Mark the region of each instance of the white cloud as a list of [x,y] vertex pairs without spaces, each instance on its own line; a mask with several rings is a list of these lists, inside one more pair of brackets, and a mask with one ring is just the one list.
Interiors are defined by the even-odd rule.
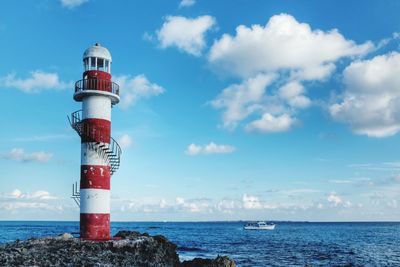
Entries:
[[176,204],[180,205],[184,204],[185,201],[184,198],[180,197],[176,197]]
[[242,198],[242,202],[244,210],[245,209],[259,209],[263,208],[263,206],[258,197],[246,194],[244,194]]
[[52,205],[48,203],[38,202],[8,202],[6,203],[0,203],[0,208],[9,211],[13,211],[21,209],[26,209],[33,210],[31,209],[45,210],[58,211],[62,211],[63,207],[60,205]]
[[233,153],[236,149],[235,147],[228,145],[220,145],[216,144],[213,142],[203,146],[201,145],[191,144],[187,147],[186,154],[190,155],[191,156],[202,154],[222,154]]
[[265,133],[280,132],[290,130],[300,110],[307,108],[313,104],[302,84],[306,81],[323,81],[330,77],[336,67],[334,62],[344,57],[356,57],[364,55],[375,47],[369,42],[359,45],[350,40],[345,39],[336,29],[329,31],[316,30],[306,23],[300,23],[293,17],[287,14],[272,16],[265,26],[259,25],[253,25],[249,27],[243,25],[237,26],[235,35],[224,34],[219,40],[215,41],[209,52],[208,61],[214,69],[222,73],[239,77],[243,79],[241,83],[228,86],[210,103],[216,108],[224,109],[222,117],[224,127],[233,130],[240,122],[255,116],[259,116],[251,122],[247,122],[245,128],[249,132],[260,132]]
[[[158,216],[163,217],[169,214],[174,219],[183,220],[186,218],[221,218],[240,219],[253,217],[255,219],[260,216],[265,216],[273,219],[281,216],[294,219],[299,216],[306,218],[309,216],[321,215],[320,220],[344,220],[351,212],[360,212],[363,204],[359,202],[354,204],[348,200],[343,198],[334,192],[326,194],[322,191],[308,188],[299,188],[297,189],[277,190],[278,195],[268,194],[268,200],[261,195],[255,195],[251,193],[246,193],[232,197],[225,197],[218,199],[213,199],[202,197],[192,198],[188,198],[181,196],[174,198],[165,199],[161,197],[146,197],[135,200],[131,200],[113,199],[114,207],[118,207],[117,210],[123,212],[123,214],[128,215],[132,212],[136,215],[143,214],[149,215],[149,213],[156,214],[154,218]],[[392,194],[381,199],[380,203],[377,203],[380,207],[393,209],[398,204],[398,200],[392,202],[391,199],[396,199],[396,195],[397,191],[393,191]],[[365,206],[372,207],[367,202]],[[369,212],[365,208],[362,212]],[[320,198],[325,195],[324,199]],[[328,214],[333,215],[327,217]]]
[[115,82],[122,88],[121,93],[121,108],[127,108],[132,105],[141,98],[148,98],[152,96],[156,96],[161,94],[165,92],[165,89],[159,85],[155,83],[150,82],[145,75],[142,74],[132,77],[128,75],[121,75],[114,78]]
[[159,203],[159,207],[162,209],[166,207],[167,205],[167,203],[165,199],[161,199]]
[[146,197],[145,198],[138,200],[113,199],[114,204],[116,202],[119,204],[115,205],[119,211],[123,211],[125,213],[128,211],[136,213],[140,212],[147,213],[153,213],[162,212],[170,209],[171,205],[168,204],[166,200],[162,198]]
[[39,92],[45,90],[52,90],[50,89],[59,90],[73,87],[73,84],[70,82],[64,82],[60,80],[57,73],[48,73],[38,70],[30,72],[31,77],[25,79],[17,78],[15,73],[12,73],[0,78],[0,85],[9,88],[14,88],[26,92]]
[[[242,195],[242,208],[245,210],[257,210],[261,209],[268,210],[283,210],[290,211],[299,210],[297,209],[305,210],[313,207],[313,204],[301,203],[281,203],[283,202],[275,203],[268,203],[264,201],[259,199],[259,197],[247,194]],[[305,193],[309,193],[311,192],[307,192]]]
[[347,40],[335,29],[325,32],[321,30],[313,30],[307,23],[299,23],[293,16],[286,14],[282,14],[271,17],[266,26],[258,25],[252,25],[250,28],[243,25],[237,27],[235,36],[225,34],[213,44],[210,51],[209,58],[210,63],[222,71],[242,77],[247,77],[252,76],[260,72],[269,72],[278,70],[287,69],[303,79],[322,79],[331,73],[333,67],[332,63],[342,57],[355,56],[362,55],[373,49],[372,43],[368,42],[361,45],[356,45],[352,40]]
[[62,5],[62,6],[67,8],[72,9],[81,5],[84,3],[90,1],[88,0],[60,0],[60,1]]
[[189,7],[195,4],[196,2],[196,0],[181,0],[181,3],[180,1],[179,7]]
[[14,189],[12,192],[8,193],[2,195],[1,198],[11,199],[30,200],[51,200],[58,199],[57,197],[52,195],[47,191],[41,190],[29,193],[29,192],[24,193],[20,190],[18,189]]
[[29,197],[33,199],[49,200],[50,199],[57,199],[57,197],[51,195],[49,192],[41,190],[42,191],[37,191],[32,193]]
[[191,155],[197,155],[201,153],[202,151],[202,146],[194,144],[190,144],[187,149],[186,152],[186,154]]
[[298,108],[306,108],[311,105],[311,100],[307,97],[303,95],[305,92],[304,86],[300,83],[296,81],[291,81],[280,88],[278,93],[281,98],[287,101],[287,102],[291,107]]
[[63,206],[59,203],[59,198],[53,195],[46,191],[42,190],[37,191],[33,192],[23,192],[18,189],[16,189],[9,193],[4,193],[0,194],[0,210],[8,211],[7,213],[8,217],[10,214],[9,212],[13,213],[19,210],[23,210],[23,212],[30,211],[36,212],[45,210],[52,211],[63,211]]
[[236,127],[239,122],[258,110],[262,109],[262,105],[260,104],[265,96],[266,87],[272,83],[276,77],[275,75],[268,75],[260,74],[252,78],[250,78],[244,81],[240,84],[233,84],[224,89],[221,94],[216,97],[211,103],[213,107],[225,110],[222,116],[224,128],[232,129]]
[[333,118],[342,122],[348,123],[356,134],[366,135],[372,137],[384,137],[396,134],[400,129],[400,54],[395,52],[384,55],[380,55],[368,60],[355,61],[344,70],[343,76],[346,89],[342,98],[338,103],[335,103],[330,106],[330,113]]
[[215,23],[215,19],[211,16],[205,15],[193,19],[180,16],[170,16],[166,17],[165,21],[162,26],[161,29],[156,32],[157,37],[160,43],[160,47],[164,48],[176,46],[180,50],[195,56],[200,56],[202,52],[206,45],[205,38],[205,33],[212,28]]
[[153,35],[147,32],[144,32],[142,36],[143,40],[151,42],[152,40],[153,42],[154,37]]
[[206,212],[212,212],[212,205],[210,205],[210,200],[206,199],[197,199],[185,200],[185,199],[181,197],[177,197],[176,199],[176,203],[177,207],[176,208],[188,211],[193,213]]
[[19,148],[15,148],[10,151],[10,152],[3,154],[0,155],[1,158],[17,161],[22,162],[47,162],[51,159],[53,155],[51,153],[43,152],[43,151],[28,153],[24,151],[24,149]]
[[376,46],[376,50],[378,50],[385,47],[390,43],[393,41],[399,40],[400,38],[400,33],[398,32],[393,32],[391,37],[387,38],[385,38],[379,41]]
[[20,198],[22,196],[22,192],[18,189],[16,189],[12,191],[9,195],[11,198]]
[[345,208],[349,208],[353,206],[353,205],[350,201],[346,201],[343,203],[343,207]]
[[245,129],[250,132],[271,133],[281,132],[288,131],[295,122],[296,120],[292,118],[288,115],[284,114],[280,116],[274,116],[268,113],[265,113],[261,118],[250,123],[246,125]]
[[236,149],[235,147],[228,145],[219,145],[212,142],[210,143],[204,147],[203,148],[203,153],[208,154],[226,153],[233,153]]
[[221,212],[226,213],[232,213],[236,210],[240,209],[242,206],[240,202],[236,200],[232,199],[221,199],[216,205],[216,209]]
[[132,143],[132,139],[128,134],[124,134],[119,138],[118,143],[122,149],[127,148],[131,146],[133,142]]
[[393,199],[386,202],[386,204],[387,206],[392,208],[397,209],[398,205],[397,200]]
[[328,195],[327,200],[328,202],[333,204],[335,207],[340,205],[344,202],[343,201],[338,195],[335,195],[337,194],[333,192]]
[[331,180],[328,182],[339,184],[350,184],[355,182],[351,180],[343,180],[337,179],[339,180]]

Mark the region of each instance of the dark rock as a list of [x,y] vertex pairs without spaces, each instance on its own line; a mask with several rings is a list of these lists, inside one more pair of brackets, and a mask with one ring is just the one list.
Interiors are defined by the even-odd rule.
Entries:
[[119,231],[114,237],[118,237],[124,239],[135,239],[143,235],[139,233],[141,232],[133,231],[121,230],[123,231]]
[[181,265],[183,267],[236,267],[236,265],[234,261],[229,258],[225,256],[218,256],[218,257],[214,259],[210,259],[196,258],[192,260],[182,262]]
[[178,255],[176,251],[177,246],[169,241],[163,236],[159,235],[155,236],[151,236],[133,231],[120,231],[114,236],[119,239],[99,242],[83,240],[76,238],[69,234],[64,234],[57,237],[52,237],[32,239],[24,241],[18,241],[0,246],[0,266],[141,266],[145,267],[160,266],[186,266],[191,267],[195,266],[216,267],[232,267],[236,266],[234,262],[227,257],[218,256],[215,260],[197,258],[191,261],[186,261],[180,264]]

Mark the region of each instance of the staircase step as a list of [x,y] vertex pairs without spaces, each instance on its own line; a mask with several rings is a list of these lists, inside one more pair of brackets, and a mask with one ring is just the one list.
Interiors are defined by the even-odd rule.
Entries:
[[111,175],[115,173],[118,169],[120,165],[120,156],[121,150],[117,142],[112,138],[110,138],[110,143],[106,143],[95,141],[93,137],[98,132],[96,128],[91,128],[90,125],[88,127],[84,127],[84,125],[81,120],[82,116],[82,111],[81,110],[72,113],[70,122],[71,126],[77,133],[82,139],[84,137],[95,143],[94,146],[92,143],[89,147],[97,152],[100,156],[105,157],[108,162],[109,162]]

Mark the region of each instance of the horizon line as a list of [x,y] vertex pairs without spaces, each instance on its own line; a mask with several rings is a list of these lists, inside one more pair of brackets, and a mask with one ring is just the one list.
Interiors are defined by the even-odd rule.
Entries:
[[[185,220],[180,221],[178,220],[170,220],[148,221],[144,221],[146,220],[140,221],[141,220],[133,221],[125,221],[119,220],[117,221],[111,221],[112,224],[113,222],[120,223],[213,223],[232,222],[230,223],[237,222],[241,222],[264,221],[276,222],[291,223],[400,223],[400,220],[375,220],[377,221],[372,220],[368,221],[369,220],[360,220],[338,221],[321,221],[315,220],[317,221],[311,220],[198,220],[200,221],[189,220],[185,221]],[[0,219],[0,222],[75,222],[79,223],[79,220],[4,220]]]

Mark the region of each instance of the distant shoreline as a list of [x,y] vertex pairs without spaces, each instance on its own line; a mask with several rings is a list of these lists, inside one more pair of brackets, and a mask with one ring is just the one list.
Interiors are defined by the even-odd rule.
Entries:
[[[262,221],[266,219],[261,219],[259,220],[231,220],[227,221],[223,220],[219,221],[167,221],[116,221],[112,220],[111,223],[239,223],[257,221]],[[267,220],[276,223],[400,223],[400,219],[399,221],[296,221],[276,220]],[[0,222],[75,222],[79,223],[79,220],[0,220]]]

